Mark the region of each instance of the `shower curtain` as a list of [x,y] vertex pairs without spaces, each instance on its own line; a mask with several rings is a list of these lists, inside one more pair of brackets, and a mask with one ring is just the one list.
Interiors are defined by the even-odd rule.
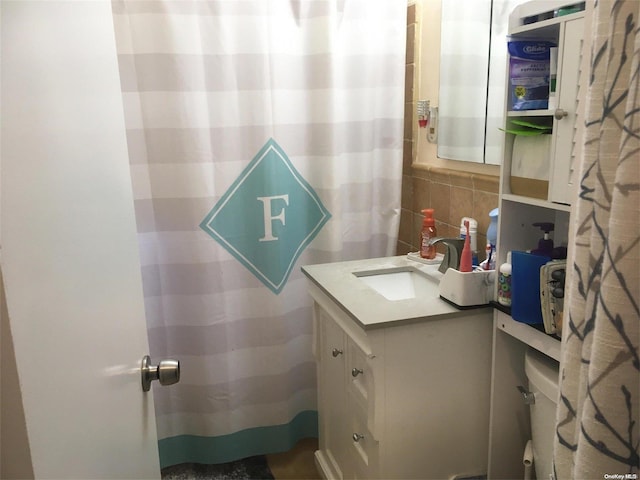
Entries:
[[560,391],[554,452],[554,470],[557,479],[637,479],[640,466],[640,164],[640,1],[598,0],[593,11],[593,40],[580,173],[576,207],[574,254],[570,260],[568,310],[565,314]]
[[395,252],[399,222],[403,131],[406,2],[353,0],[283,0],[133,1],[112,2],[133,185],[151,357],[180,359],[182,370],[181,382],[169,388],[154,388],[161,466],[187,462],[221,463],[253,455],[288,450],[300,438],[317,436],[316,374],[312,350],[312,309],[300,265],[390,255]]

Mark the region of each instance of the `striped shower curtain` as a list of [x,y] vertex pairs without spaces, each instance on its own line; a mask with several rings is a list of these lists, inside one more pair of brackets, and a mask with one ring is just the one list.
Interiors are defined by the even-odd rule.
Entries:
[[181,383],[155,392],[161,466],[187,462],[220,463],[252,455],[286,450],[302,437],[317,436],[316,379],[311,347],[311,307],[300,265],[390,255],[395,251],[399,217],[402,159],[406,1],[327,0],[139,1],[112,2],[142,264],[146,312],[152,359],[173,358],[182,361]]

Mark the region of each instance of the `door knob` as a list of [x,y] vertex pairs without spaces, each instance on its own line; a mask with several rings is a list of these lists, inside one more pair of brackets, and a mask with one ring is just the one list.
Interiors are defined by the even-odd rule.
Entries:
[[353,368],[351,372],[351,373],[353,377],[357,377],[359,374],[363,374],[364,373],[362,369],[354,368]]
[[554,117],[558,120],[560,120],[568,116],[568,112],[562,109],[559,108],[555,110]]
[[332,355],[334,358],[344,353],[343,352],[343,351],[337,348],[333,348],[332,353]]
[[151,365],[151,358],[147,355],[142,358],[141,370],[142,386],[143,391],[146,392],[150,390],[152,381],[159,380],[161,385],[166,386],[178,383],[180,378],[180,361],[168,359],[160,361],[158,365]]

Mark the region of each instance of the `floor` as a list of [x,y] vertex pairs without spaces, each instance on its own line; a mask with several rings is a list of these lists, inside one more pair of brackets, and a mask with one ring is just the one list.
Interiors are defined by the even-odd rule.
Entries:
[[318,448],[318,439],[303,439],[289,452],[267,455],[267,462],[275,480],[319,480],[322,478],[316,468],[314,458],[314,453]]
[[261,455],[223,464],[210,465],[187,463],[172,466],[162,469],[162,480],[320,480],[321,477],[315,467],[314,454],[318,447],[318,439],[302,439],[291,451],[263,456]]

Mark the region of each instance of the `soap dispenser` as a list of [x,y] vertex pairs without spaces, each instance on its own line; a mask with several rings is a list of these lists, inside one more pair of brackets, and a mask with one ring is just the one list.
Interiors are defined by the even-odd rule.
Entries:
[[547,256],[551,258],[554,246],[553,240],[550,238],[550,234],[554,229],[554,224],[549,222],[537,222],[532,225],[538,227],[544,232],[544,236],[539,240],[537,249],[532,250],[531,253],[538,255],[542,255]]
[[437,231],[435,226],[434,213],[434,209],[423,209],[422,212],[424,216],[422,229],[420,233],[420,256],[425,259],[434,259],[436,256],[436,245],[429,245],[429,241],[437,236]]

